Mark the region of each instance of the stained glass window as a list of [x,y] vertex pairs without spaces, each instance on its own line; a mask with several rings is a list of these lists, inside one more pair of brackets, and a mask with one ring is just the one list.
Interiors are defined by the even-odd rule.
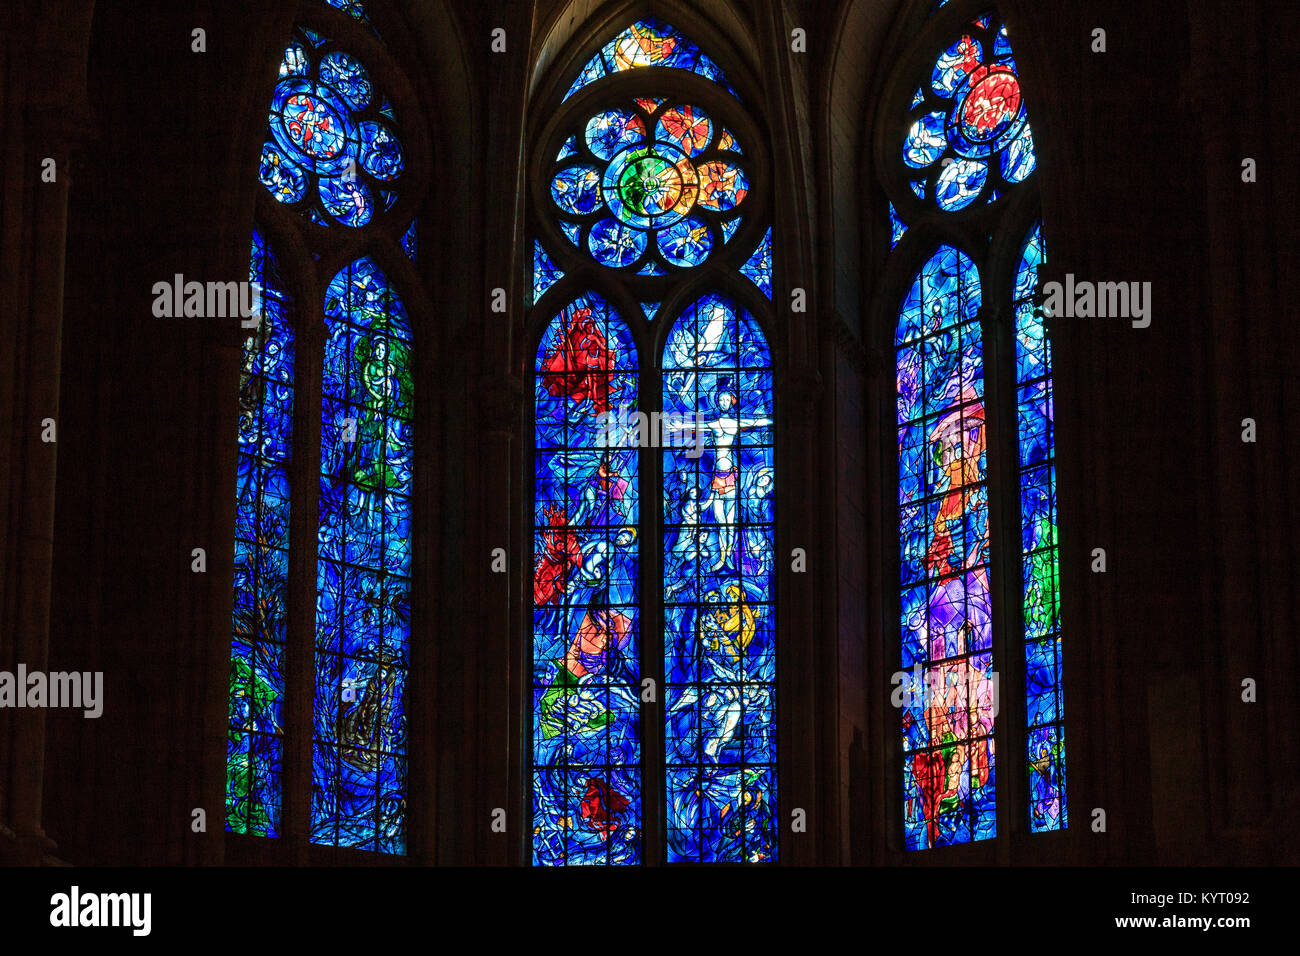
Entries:
[[741,268],[741,273],[754,282],[770,301],[772,294],[772,253],[771,230],[769,229],[762,242],[754,254]]
[[326,0],[330,5],[339,9],[347,13],[357,19],[364,22],[368,22],[368,17],[364,8],[364,4],[356,0]]
[[[1025,676],[1025,794],[1030,832],[1065,829],[1065,770],[1059,577],[1050,346],[1037,300],[1038,267],[1045,257],[1041,224],[1012,217],[1000,199],[1014,191],[1034,193],[1036,159],[1026,103],[1005,22],[969,0],[944,0],[945,14],[925,26],[936,56],[921,76],[904,78],[910,104],[899,103],[903,144],[895,175],[887,172],[889,241],[896,257],[906,230],[920,222],[935,223],[960,212],[988,242],[968,249],[945,245],[906,254],[924,256],[898,309],[896,336],[899,470],[900,614],[905,847],[915,850],[996,837],[995,741],[1005,737],[1005,718],[994,721],[998,693],[1021,693],[1000,685],[992,667],[994,647],[1011,639],[993,630],[993,570],[1023,584],[1021,606],[1003,613],[1010,629],[1023,629]],[[1018,469],[998,500],[1021,519],[1018,543],[990,530],[987,459],[1016,440]],[[1006,398],[997,420],[1016,424],[1001,435],[985,429],[985,342],[1015,341],[989,365],[1007,376],[993,393]],[[1006,288],[1006,280],[985,285],[971,258],[975,254],[999,275],[1014,279],[1012,295],[1001,301],[983,301],[988,288]],[[1016,262],[1002,260],[1005,238],[1021,239]],[[988,335],[985,323],[1006,322],[1012,335]],[[969,14],[954,30],[950,13],[958,5]]]
[[533,578],[533,859],[536,864],[637,863],[642,857],[638,559],[639,515],[638,443],[626,433],[627,410],[637,408],[637,355],[628,326],[600,296],[588,293],[563,309],[551,323],[537,353],[535,376],[535,536]]
[[[773,299],[773,242],[763,188],[766,159],[750,119],[718,65],[687,36],[649,18],[621,30],[579,71],[536,147],[532,302],[547,324],[536,355],[531,857],[535,864],[675,862],[764,862],[777,860],[773,395],[771,353],[754,308]],[[663,311],[683,282],[706,264],[729,270],[748,305],[713,290],[693,295],[693,304]],[[638,467],[660,467],[662,508],[638,509]],[[659,368],[639,366],[633,342],[655,341],[654,322],[670,323]],[[688,98],[667,94],[667,70],[689,71],[714,83]],[[664,758],[642,762],[643,746],[664,730]],[[598,287],[573,299],[576,276],[597,276]],[[662,567],[662,583],[643,588],[638,571]],[[643,68],[641,87],[606,79]],[[649,676],[663,691],[643,700],[642,680]],[[647,846],[641,834],[648,827],[662,835],[660,846]],[[652,824],[644,815],[657,804],[663,816]],[[655,766],[655,779],[642,779],[643,766]],[[611,302],[638,303],[617,314]]]
[[652,18],[646,18],[631,25],[606,44],[584,67],[565,96],[566,100],[585,87],[606,76],[636,68],[653,67],[687,70],[698,74],[719,84],[735,95],[723,72],[694,42],[672,27]]
[[697,105],[639,97],[616,108],[600,110],[574,124],[580,126],[561,148],[550,186],[553,211],[573,243],[606,267],[658,276],[700,265],[728,243],[743,218],[751,182],[734,135]]
[[1005,24],[990,16],[970,23],[965,31],[935,58],[928,81],[920,89],[909,112],[910,123],[901,150],[917,196],[929,199],[945,212],[958,211],[978,201],[989,201],[1009,186],[1025,181],[1035,167],[1033,140],[1020,83]]
[[237,488],[232,664],[229,694],[230,719],[227,756],[226,823],[231,832],[272,837],[280,832],[284,734],[283,714],[290,499],[288,470],[293,442],[294,358],[293,304],[285,291],[275,256],[260,233],[254,231],[249,280],[260,292],[262,319],[243,345],[239,392]]
[[395,186],[403,174],[405,163],[402,146],[393,126],[393,116],[381,108],[383,102],[362,62],[310,31],[298,29],[287,46],[272,101],[267,140],[261,153],[259,180],[278,201],[294,207],[317,223],[333,222],[357,228],[368,224],[380,209],[390,208],[397,196]]
[[901,568],[900,618],[904,670],[913,672],[910,696],[903,711],[904,784],[907,846],[912,849],[972,841],[995,836],[992,646],[990,594],[987,467],[982,336],[977,317],[981,301],[981,280],[971,259],[951,246],[942,246],[922,268],[901,308],[897,337]]
[[417,260],[418,252],[418,222],[412,222],[409,228],[403,235],[401,241],[403,252],[413,261]]
[[411,376],[411,330],[403,305],[374,263],[364,258],[338,274],[326,290],[317,581],[315,714],[312,803],[312,840],[316,842],[401,853],[405,846],[406,719],[403,698],[409,654],[413,387]]
[[[417,257],[418,222],[387,218],[406,165],[392,104],[376,89],[365,64],[346,49],[364,28],[343,20],[336,40],[297,27],[286,48],[271,102],[267,139],[257,171],[271,198],[259,199],[259,218],[275,223],[277,236],[296,233],[314,262],[324,230],[333,229],[331,248],[355,248],[355,260],[321,289],[309,263],[288,283],[263,231],[254,232],[251,279],[262,287],[262,321],[245,342],[240,389],[235,595],[228,753],[227,830],[269,838],[304,829],[312,843],[398,854],[406,852],[407,742],[405,691],[409,665],[414,450],[413,335],[402,299],[366,251],[385,246],[391,256]],[[295,382],[294,333],[308,317],[295,314],[285,286],[302,289],[324,306],[315,368]],[[283,665],[286,656],[313,661],[310,710],[291,706]],[[289,488],[312,489],[319,491],[293,507],[316,514],[306,536],[291,541]],[[319,439],[292,433],[294,402],[321,410]],[[290,828],[283,819],[286,785],[293,785],[305,818]],[[330,1],[361,24],[370,23],[361,2]],[[310,760],[298,765],[284,755],[307,750],[291,745],[310,735]],[[306,574],[290,573],[290,564],[305,565]],[[309,609],[298,619],[289,611],[295,606]]]
[[1059,549],[1057,539],[1056,499],[1050,343],[1046,335],[1042,315],[1035,303],[1038,267],[1046,257],[1040,224],[1036,223],[1025,240],[1017,269],[1014,296],[1022,542],[1023,594],[1028,731],[1027,746],[1031,831],[1062,830],[1067,827],[1059,591]]
[[549,288],[562,278],[564,274],[549,256],[540,242],[535,242],[534,247],[533,280],[533,302],[539,300]]
[[663,450],[665,677],[668,861],[757,862],[776,860],[775,629],[774,598],[774,463],[771,359],[767,343],[754,317],[719,295],[709,295],[687,309],[674,325],[664,349],[662,403],[665,430],[675,430],[684,439]]

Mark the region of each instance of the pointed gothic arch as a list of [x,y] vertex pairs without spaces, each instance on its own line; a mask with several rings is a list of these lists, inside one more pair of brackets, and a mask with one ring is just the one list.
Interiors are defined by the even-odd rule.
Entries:
[[[1043,256],[1033,92],[1022,87],[1010,31],[992,5],[954,0],[928,9],[917,3],[900,20],[892,46],[899,51],[879,89],[871,130],[872,166],[879,188],[864,232],[883,273],[869,313],[880,353],[894,357],[892,421],[881,430],[893,436],[880,473],[899,482],[899,499],[886,507],[882,546],[894,543],[898,559],[884,562],[897,586],[884,604],[886,645],[892,633],[903,653],[883,660],[908,672],[901,685],[903,737],[889,748],[889,845],[906,850],[991,840],[1001,834],[1061,830],[1067,827],[1059,574],[1049,343],[1036,298],[1037,266]],[[950,419],[959,438],[951,448],[943,439]],[[952,668],[969,668],[966,680],[950,680]]]
[[[257,132],[255,252],[278,268],[285,323],[293,329],[292,408],[285,404],[274,435],[284,449],[277,508],[285,513],[283,573],[271,590],[281,610],[261,653],[250,653],[240,630],[239,608],[264,633],[254,597],[262,592],[260,567],[243,559],[261,540],[255,519],[236,550],[236,629],[232,651],[226,793],[228,851],[234,859],[348,859],[433,857],[435,726],[432,696],[437,654],[431,640],[436,594],[432,541],[442,520],[436,493],[441,481],[426,423],[434,422],[442,388],[429,374],[450,337],[432,302],[446,233],[438,227],[455,209],[431,190],[446,130],[431,133],[426,120],[454,69],[444,63],[440,75],[429,76],[411,33],[423,29],[387,0],[339,3],[302,4],[269,84],[272,113]],[[237,506],[236,533],[270,500],[256,489]],[[245,367],[260,368],[266,337],[259,329],[245,344]],[[240,393],[269,394],[245,372]],[[270,739],[276,752],[255,754],[248,743]]]
[[[664,344],[698,301],[748,322],[771,350],[763,389],[743,401],[769,427],[774,391],[779,390],[781,334],[773,334],[773,260],[781,269],[771,232],[773,202],[763,92],[740,63],[703,17],[675,4],[613,4],[582,39],[574,37],[537,86],[536,104],[547,104],[528,139],[533,307],[528,323],[532,344],[573,297],[595,289],[627,319],[639,356],[641,411],[655,417],[682,410],[665,408]],[[566,841],[568,826],[579,832],[572,844],[599,843],[597,857],[611,844],[640,842],[642,852],[622,855],[618,862],[760,861],[778,859],[776,809],[777,720],[774,707],[764,713],[749,685],[776,699],[775,573],[761,584],[767,630],[742,625],[754,660],[768,659],[771,672],[730,686],[664,680],[673,666],[671,604],[663,594],[675,584],[666,536],[680,536],[682,517],[671,513],[676,494],[666,486],[662,450],[638,447],[631,456],[641,480],[639,523],[640,672],[662,689],[637,715],[642,792],[622,795],[597,778],[570,779],[564,801],[554,792],[542,794],[547,805],[563,803],[570,813],[553,814],[566,828],[538,812],[536,777],[525,782],[534,794],[529,858],[536,862],[564,862],[544,846]],[[658,211],[619,189],[629,181],[625,168],[645,158],[669,180],[673,194]],[[687,761],[698,785],[685,789],[668,784],[684,711],[701,760]],[[528,653],[530,712],[537,715],[537,699],[556,695],[552,681],[537,682],[534,653]],[[702,602],[722,585],[702,590],[683,638],[694,645],[708,620]],[[733,615],[718,612],[715,623],[752,620],[752,602],[738,578]],[[552,664],[561,657],[547,626],[527,643]],[[626,257],[606,253],[600,222],[621,222],[611,233],[631,249]],[[771,466],[770,434],[762,489],[744,507],[766,497],[779,479]],[[744,484],[764,470],[748,461],[731,480]],[[762,551],[770,573],[776,556],[770,533]],[[745,738],[767,756],[740,758]],[[668,244],[684,237],[698,245],[682,254]],[[723,480],[714,497],[734,496],[734,486]],[[713,461],[719,452],[706,437],[702,455]],[[678,238],[673,226],[686,219],[692,231]],[[527,482],[542,482],[530,456]],[[740,574],[738,554],[725,573]],[[536,575],[538,556],[534,550],[529,565]],[[701,744],[712,732],[717,747]],[[559,354],[537,358],[555,364]]]

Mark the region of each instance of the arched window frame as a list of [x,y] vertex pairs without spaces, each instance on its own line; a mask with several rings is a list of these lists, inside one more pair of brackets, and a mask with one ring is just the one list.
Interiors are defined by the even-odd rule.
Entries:
[[[432,583],[438,476],[434,464],[435,440],[424,423],[437,422],[438,390],[430,385],[429,364],[443,349],[446,333],[431,319],[435,312],[428,290],[438,258],[421,247],[439,248],[443,244],[434,225],[448,213],[430,194],[436,160],[426,117],[432,115],[432,93],[403,15],[387,0],[364,0],[364,19],[323,0],[305,0],[292,11],[268,19],[266,29],[276,34],[269,62],[260,63],[241,155],[253,157],[237,170],[252,181],[255,207],[247,236],[255,228],[277,260],[287,295],[292,301],[296,345],[292,453],[288,474],[290,489],[290,567],[287,579],[280,829],[274,838],[225,832],[226,860],[253,864],[295,862],[389,865],[431,861],[434,850],[434,704],[428,693],[412,693],[412,685],[430,688],[437,655],[431,639],[436,593]],[[389,293],[402,301],[412,333],[411,375],[415,381],[408,651],[405,705],[407,768],[404,853],[377,852],[311,842],[312,743],[314,736],[318,516],[320,484],[322,378],[327,290],[333,278],[364,258],[372,261],[388,281]],[[258,180],[258,160],[267,137],[267,114],[288,40],[295,29],[307,28],[361,61],[375,89],[391,102],[405,163],[392,208],[377,208],[372,220],[362,227],[311,222],[304,214],[277,201]],[[413,222],[416,242],[414,259],[403,247]],[[247,332],[239,332],[240,351]]]
[[[782,482],[784,350],[785,329],[777,326],[774,301],[784,287],[784,265],[771,186],[770,117],[765,115],[763,90],[739,54],[709,21],[677,3],[633,3],[610,7],[556,58],[530,107],[527,137],[528,192],[525,269],[530,302],[519,362],[530,384],[539,345],[558,312],[588,289],[604,297],[629,326],[638,354],[642,408],[648,415],[661,410],[662,356],[667,337],[684,309],[709,292],[720,292],[752,317],[763,332],[772,360],[777,486]],[[695,43],[720,67],[734,89],[740,110],[727,106],[728,126],[745,151],[752,193],[760,198],[724,250],[703,264],[669,277],[617,276],[597,264],[585,250],[573,250],[546,213],[557,153],[564,141],[563,118],[622,104],[636,96],[665,96],[698,105],[712,116],[732,94],[708,79],[677,68],[638,68],[602,78],[565,99],[579,70],[619,31],[645,15],[667,23]],[[641,675],[655,680],[660,695],[655,705],[642,708],[643,864],[665,863],[664,756],[662,549],[654,544],[663,540],[661,449],[652,446],[639,452],[642,549],[640,553]],[[525,571],[521,599],[530,610],[533,557],[533,406],[529,384],[522,407],[523,485],[528,491],[521,510]],[[532,613],[523,621],[521,667],[525,770],[521,778],[531,834]],[[787,766],[789,729],[781,717],[788,705],[784,613],[776,614],[778,768]],[[534,241],[546,237],[545,249],[554,261],[556,248],[574,253],[560,268],[564,275],[531,302]],[[772,237],[771,301],[740,270],[770,229]],[[775,562],[779,566],[790,508],[777,501]],[[774,604],[783,605],[787,584],[782,574],[773,574]],[[525,839],[518,853],[526,865],[532,862],[532,839]],[[660,302],[652,320],[644,317],[641,302]],[[789,849],[781,838],[780,855]]]
[[[937,209],[930,187],[924,200],[913,194],[901,153],[910,124],[909,105],[917,85],[928,85],[934,61],[976,19],[991,13],[1006,23],[1034,135],[1034,147],[1041,167],[1051,119],[1035,108],[1034,60],[1025,80],[1028,38],[1016,29],[1016,4],[976,0],[919,0],[906,8],[895,30],[891,63],[876,97],[870,139],[876,191],[867,216],[871,248],[888,251],[876,259],[881,279],[870,301],[872,345],[884,359],[880,398],[881,473],[884,482],[881,547],[884,582],[883,630],[885,674],[875,685],[886,700],[896,690],[888,679],[900,665],[900,563],[895,336],[901,304],[920,268],[941,245],[951,245],[970,257],[979,273],[982,303],[977,318],[982,334],[985,414],[988,438],[987,469],[994,671],[1000,676],[1000,704],[994,727],[996,770],[996,838],[944,846],[939,851],[952,858],[995,863],[1024,848],[1032,855],[1051,832],[1032,833],[1026,761],[1027,724],[1024,598],[1022,578],[1019,425],[1016,402],[1015,280],[1024,241],[1036,223],[1044,223],[1040,168],[993,200],[979,200],[953,212]],[[886,739],[884,821],[888,854],[901,862],[915,861],[904,841],[903,759],[898,710],[888,706],[882,729]],[[1058,672],[1055,694],[1064,706],[1066,681]],[[1049,257],[1051,225],[1042,225]],[[1060,556],[1058,536],[1057,574],[1059,602]],[[1046,338],[1051,341],[1051,319],[1046,320]],[[1069,649],[1062,652],[1068,674]]]

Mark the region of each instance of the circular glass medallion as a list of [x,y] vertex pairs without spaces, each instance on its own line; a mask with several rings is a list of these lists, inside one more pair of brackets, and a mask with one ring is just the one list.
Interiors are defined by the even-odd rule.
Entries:
[[288,98],[282,115],[284,127],[294,145],[303,153],[314,158],[329,159],[338,155],[343,149],[344,141],[341,119],[323,97],[300,92]]
[[698,191],[697,178],[693,164],[680,150],[666,144],[657,143],[652,146],[640,146],[624,150],[612,160],[603,177],[604,197],[611,211],[622,222],[640,228],[662,227],[678,221],[686,215],[694,205]]
[[962,134],[972,143],[984,144],[993,143],[1006,135],[1020,115],[1021,93],[1017,77],[1008,66],[980,66],[970,77],[969,88],[959,107]]

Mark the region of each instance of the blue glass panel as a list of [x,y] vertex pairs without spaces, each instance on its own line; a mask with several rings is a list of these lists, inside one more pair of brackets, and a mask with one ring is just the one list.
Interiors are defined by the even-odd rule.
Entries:
[[601,264],[616,269],[634,267],[640,275],[660,275],[701,265],[733,236],[742,219],[732,211],[745,202],[751,185],[741,150],[730,132],[719,127],[701,109],[689,103],[668,105],[662,100],[636,96],[622,108],[608,108],[588,116],[562,146],[557,162],[564,163],[551,179],[550,192],[561,228]]
[[288,467],[291,460],[295,347],[292,302],[285,290],[274,255],[259,232],[253,232],[249,281],[261,290],[261,317],[258,327],[245,339],[242,355],[239,398],[235,556],[225,822],[229,832],[271,837],[280,833],[284,728],[282,708],[285,690],[283,666],[286,631],[290,501]]
[[[393,117],[388,101],[378,97],[372,81],[360,59],[339,50],[317,55],[324,39],[301,27],[287,46],[272,99],[266,143],[259,164],[259,179],[278,201],[297,206],[305,217],[323,225],[333,221],[355,229],[370,223],[376,210],[375,188],[382,185],[384,208],[391,208],[398,194],[387,186],[399,180],[406,165],[400,140],[388,123]],[[383,121],[362,118],[378,98],[382,103]]]
[[740,271],[755,283],[769,300],[772,298],[772,233],[769,229],[754,254],[742,267]]
[[643,120],[634,112],[622,110],[608,110],[591,117],[586,126],[585,137],[589,148],[594,155],[602,160],[609,161],[626,147],[645,141],[645,128]]
[[922,267],[901,305],[896,340],[900,481],[900,598],[901,664],[909,672],[902,715],[905,845],[910,850],[986,839],[996,835],[993,718],[996,678],[992,671],[992,633],[982,336],[976,316],[981,302],[980,277],[969,257],[951,246],[941,246]]
[[770,352],[757,322],[740,307],[718,295],[708,295],[688,308],[676,322],[665,344],[662,404],[664,563],[667,857],[669,861],[767,862],[777,860],[777,795],[776,791],[773,394]]
[[[1037,164],[1022,87],[1004,24],[989,16],[970,22],[963,33],[936,57],[929,76],[929,103],[941,106],[918,116],[915,111],[927,100],[920,90],[911,98],[912,121],[902,145],[904,162],[917,171],[911,185],[918,196],[931,195],[940,210],[954,212],[978,202],[991,202],[1009,186],[1026,180]],[[927,190],[926,184],[932,175],[937,180],[934,190]]]
[[533,287],[533,303],[539,301],[545,292],[561,278],[565,275],[557,266],[539,241],[534,242]]
[[412,261],[416,260],[418,252],[418,221],[413,221],[408,229],[402,236],[401,243],[403,250]]
[[594,258],[603,265],[619,268],[634,264],[646,250],[647,233],[612,218],[602,220],[592,227],[588,240],[589,249]]
[[311,842],[400,854],[405,852],[406,756],[405,686],[409,664],[413,427],[412,336],[405,309],[387,279],[370,259],[360,259],[336,275],[326,290],[322,409],[311,824]]
[[1041,224],[1035,224],[1023,243],[1015,281],[1017,404],[1023,580],[1023,609],[1026,649],[1028,735],[1026,756],[1031,799],[1030,820],[1032,832],[1063,829],[1068,826],[1065,781],[1064,721],[1061,670],[1059,568],[1050,351],[1043,319],[1036,305],[1039,266],[1046,259]]
[[306,172],[301,166],[286,158],[285,154],[274,144],[268,143],[264,145],[259,170],[259,180],[278,201],[291,204],[302,200],[306,194],[308,185],[308,177]]
[[669,264],[684,267],[697,265],[704,261],[712,248],[712,238],[708,225],[697,217],[691,217],[674,224],[659,232],[658,239],[661,253]]
[[367,73],[362,65],[350,55],[342,52],[333,52],[323,57],[320,64],[320,79],[343,97],[353,110],[363,110],[369,105],[372,94],[372,87]]
[[358,0],[326,0],[330,5],[343,11],[359,21],[369,23],[368,17],[364,8],[364,4]]
[[635,864],[641,861],[640,643],[638,585],[639,492],[637,443],[619,423],[627,423],[638,407],[636,350],[628,326],[600,296],[588,292],[554,317],[540,343],[535,368],[535,505],[532,673],[532,859],[536,865]]
[[599,173],[594,168],[587,166],[573,166],[562,170],[556,175],[551,187],[552,196],[557,205],[565,212],[576,215],[584,215],[597,209],[601,203],[600,180]]
[[716,82],[735,95],[724,74],[710,58],[703,54],[695,43],[673,28],[651,17],[638,21],[622,31],[604,46],[584,67],[565,96],[566,100],[588,85],[606,76],[633,69],[655,67],[689,70]]
[[891,249],[895,247],[902,238],[906,231],[907,226],[903,222],[899,216],[892,202],[889,202],[889,211],[891,227]]

